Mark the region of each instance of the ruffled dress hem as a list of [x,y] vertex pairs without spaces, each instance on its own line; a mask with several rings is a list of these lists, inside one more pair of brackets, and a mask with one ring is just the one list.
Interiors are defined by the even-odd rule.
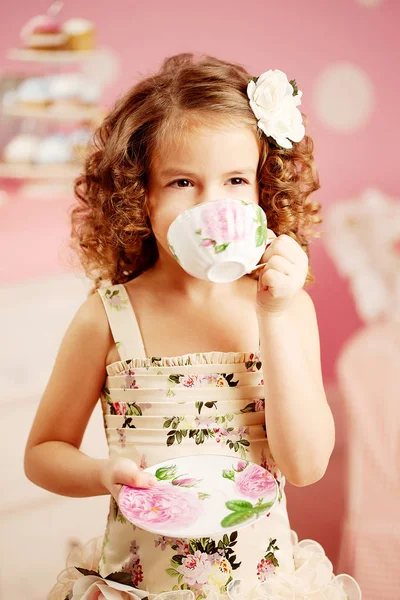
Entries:
[[[334,575],[332,564],[327,557],[322,546],[314,540],[305,539],[299,542],[296,533],[292,531],[293,556],[295,568],[293,572],[286,572],[281,569],[267,569],[258,574],[259,582],[249,590],[240,579],[232,579],[227,582],[220,581],[220,587],[208,582],[200,582],[190,589],[173,589],[157,593],[139,589],[118,581],[118,575],[127,575],[122,573],[110,575],[103,579],[97,572],[97,568],[102,546],[102,537],[95,538],[79,549],[73,549],[67,560],[67,568],[60,573],[54,586],[48,596],[48,600],[94,600],[100,598],[106,600],[283,600],[362,600],[362,595],[360,587],[354,578],[346,574]],[[76,567],[84,570],[83,575]]]

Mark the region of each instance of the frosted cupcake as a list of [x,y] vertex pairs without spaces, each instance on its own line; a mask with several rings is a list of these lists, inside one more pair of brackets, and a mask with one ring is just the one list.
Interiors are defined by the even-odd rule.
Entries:
[[57,108],[76,108],[81,106],[81,87],[84,81],[82,75],[78,73],[65,73],[51,77],[49,83],[49,93],[51,100]]
[[48,15],[38,15],[30,20],[23,28],[20,35],[25,47],[40,50],[59,50],[64,49],[68,39],[67,33],[63,32],[61,27],[57,20]]
[[16,101],[22,107],[30,109],[42,109],[47,107],[51,101],[48,86],[48,82],[43,78],[32,77],[27,79],[21,83],[17,90]]
[[95,82],[89,81],[86,77],[79,73],[65,73],[57,75],[51,77],[49,81],[49,94],[52,102],[59,108],[79,108],[93,106],[99,101],[100,95],[100,88]]
[[65,164],[71,162],[72,156],[71,148],[67,136],[60,134],[56,134],[47,137],[42,140],[35,156],[35,162],[39,164]]
[[11,139],[9,143],[5,147],[3,153],[3,161],[10,164],[29,164],[34,162],[41,141],[39,137],[35,135],[25,134],[20,134]]
[[63,25],[62,29],[68,38],[67,47],[69,50],[78,51],[93,50],[95,46],[95,28],[92,22],[86,19],[80,18],[74,18],[66,21]]

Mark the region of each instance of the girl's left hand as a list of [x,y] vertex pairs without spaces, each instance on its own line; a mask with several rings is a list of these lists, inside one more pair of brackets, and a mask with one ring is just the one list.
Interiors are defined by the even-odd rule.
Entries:
[[287,235],[283,234],[278,237],[268,228],[268,239],[274,238],[267,248],[260,262],[267,264],[262,268],[260,268],[257,297],[257,308],[260,314],[270,313],[277,315],[284,313],[289,307],[297,293],[304,285],[308,271],[308,257],[297,241]]

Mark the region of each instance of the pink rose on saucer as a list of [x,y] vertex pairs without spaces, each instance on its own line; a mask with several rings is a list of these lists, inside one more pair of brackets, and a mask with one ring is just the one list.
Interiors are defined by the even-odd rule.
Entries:
[[171,484],[175,486],[186,487],[192,487],[198,484],[200,482],[197,479],[188,477],[183,477],[179,478],[180,477],[177,478],[172,480]]
[[244,205],[240,201],[228,203],[223,200],[210,202],[204,209],[202,213],[202,217],[204,224],[202,235],[207,238],[221,242],[239,241],[244,239],[251,233],[254,226],[254,216],[250,210]]
[[202,505],[196,496],[179,487],[172,487],[168,485],[160,484],[150,488],[132,488],[124,485],[119,496],[118,503],[122,513],[128,520],[144,528],[162,524],[164,528],[170,526],[184,526],[189,525],[196,521],[202,510]]
[[261,467],[255,464],[251,464],[236,476],[235,483],[236,489],[243,495],[252,498],[258,498],[267,496],[276,492],[276,483],[272,475],[267,471]]
[[247,461],[241,460],[237,462],[236,469],[237,472],[241,472],[246,468],[248,464]]

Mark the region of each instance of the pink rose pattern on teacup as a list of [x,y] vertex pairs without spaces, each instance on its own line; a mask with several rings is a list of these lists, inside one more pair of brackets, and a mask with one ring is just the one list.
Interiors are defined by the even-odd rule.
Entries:
[[202,233],[203,237],[210,240],[214,240],[220,243],[244,240],[254,229],[254,215],[245,205],[238,201],[227,204],[224,200],[211,203],[205,207],[202,213],[202,217],[204,225]]
[[239,472],[235,478],[235,486],[238,492],[243,495],[250,498],[257,499],[261,497],[265,497],[271,494],[274,494],[276,490],[276,482],[272,475],[267,471],[261,467],[255,464],[249,464],[246,468]]
[[203,208],[201,216],[204,226],[194,232],[201,237],[201,246],[213,248],[215,253],[223,252],[233,242],[240,242],[248,238],[253,239],[253,242],[257,248],[266,244],[267,234],[267,223],[264,211],[258,205],[238,200],[227,203],[225,199],[207,204]]
[[202,240],[202,244],[200,244],[204,247],[213,247],[216,245],[216,241],[212,239],[207,238]]
[[202,504],[195,496],[182,489],[159,484],[152,488],[130,488],[126,486],[123,487],[119,497],[119,506],[124,516],[129,520],[140,526],[147,527],[156,526],[160,524],[164,527],[173,526],[186,526],[191,524],[196,521],[202,511]]

